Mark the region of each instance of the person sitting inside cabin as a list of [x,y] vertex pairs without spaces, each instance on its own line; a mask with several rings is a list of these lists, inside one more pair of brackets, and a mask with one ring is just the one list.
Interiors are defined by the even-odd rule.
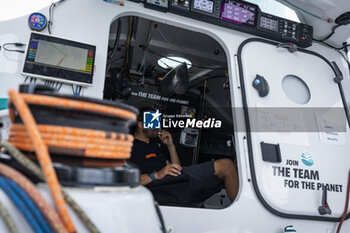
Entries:
[[[164,130],[152,129],[143,129],[142,116],[143,111],[140,111],[134,137],[135,138],[130,161],[139,167],[141,172],[140,183],[146,187],[152,192],[155,199],[159,204],[168,205],[187,205],[197,203],[201,203],[214,194],[220,191],[224,186],[227,194],[230,200],[234,201],[237,195],[239,182],[238,179],[237,165],[231,159],[225,158],[190,166],[186,166],[182,167],[173,140],[172,135],[168,132]],[[159,138],[161,142],[166,146],[170,156],[170,161],[167,160],[160,147],[153,140]]]

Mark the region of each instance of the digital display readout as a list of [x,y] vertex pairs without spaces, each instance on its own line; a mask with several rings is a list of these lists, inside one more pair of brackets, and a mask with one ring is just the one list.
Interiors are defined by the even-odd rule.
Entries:
[[256,26],[256,17],[257,7],[254,5],[249,4],[233,0],[226,0],[222,3],[221,14],[221,19],[227,21],[232,22],[238,24],[243,24],[251,26]]
[[32,40],[30,44],[30,50],[29,50],[27,62],[35,64],[40,64],[44,66],[49,66],[55,68],[66,69],[71,70],[77,72],[82,72],[86,73],[91,74],[92,70],[93,62],[94,52],[85,48],[81,48],[63,44],[57,43],[52,42],[44,40]]
[[204,11],[208,13],[213,13],[213,5],[214,5],[213,1],[205,0],[194,0],[194,3],[193,8],[199,10]]
[[94,66],[96,46],[46,35],[37,33],[32,33],[29,41],[23,68],[22,73],[27,76],[40,78],[46,80],[46,79],[69,83],[79,83],[79,85],[91,85],[94,71]]
[[260,27],[263,28],[267,29],[278,32],[278,21],[274,19],[269,18],[262,16],[261,15],[260,22]]

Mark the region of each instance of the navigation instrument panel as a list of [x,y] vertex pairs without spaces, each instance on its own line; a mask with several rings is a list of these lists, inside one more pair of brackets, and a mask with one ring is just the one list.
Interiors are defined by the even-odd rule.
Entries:
[[236,30],[258,36],[282,42],[291,42],[300,47],[305,48],[312,45],[313,31],[312,26],[293,21],[265,13],[261,11],[258,5],[240,0],[146,0],[144,3],[145,7],[173,13],[204,22]]
[[217,18],[219,18],[220,14],[220,10],[221,0],[192,0],[192,2],[191,11],[202,14],[212,17]]
[[193,8],[195,9],[209,13],[212,13],[213,11],[213,5],[214,5],[212,1],[206,0],[194,0],[194,3]]
[[276,35],[277,37],[282,38],[288,41],[301,44],[312,44],[312,27],[308,25],[303,24],[282,18],[261,12],[259,15],[257,30],[266,33],[266,36]]
[[238,24],[242,24],[255,27],[256,25],[258,9],[259,9],[258,6],[253,4],[239,1],[235,0],[225,0],[222,2],[221,11],[221,17],[220,17],[222,20],[232,22]]
[[90,86],[92,82],[94,68],[95,52],[96,48],[95,46],[74,41],[64,39],[43,34],[36,33],[32,33],[27,48],[22,73],[24,75],[49,80],[81,85]]

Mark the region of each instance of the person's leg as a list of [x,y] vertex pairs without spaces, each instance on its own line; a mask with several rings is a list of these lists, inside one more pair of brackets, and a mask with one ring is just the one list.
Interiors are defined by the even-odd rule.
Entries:
[[238,193],[239,185],[238,172],[236,163],[233,163],[231,159],[219,159],[215,161],[214,162],[215,175],[219,177],[220,179],[224,180],[225,187],[227,194],[231,201],[234,201]]

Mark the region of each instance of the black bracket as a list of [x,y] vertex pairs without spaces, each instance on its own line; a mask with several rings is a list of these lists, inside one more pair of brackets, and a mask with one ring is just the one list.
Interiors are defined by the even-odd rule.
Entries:
[[298,51],[298,48],[296,44],[290,43],[279,43],[277,46],[277,48],[287,48],[290,53],[294,53],[294,52]]
[[331,214],[332,212],[327,202],[327,189],[325,186],[323,189],[322,200],[322,204],[318,209],[318,210],[321,216],[322,215]]
[[336,75],[336,76],[333,80],[335,81],[333,82],[340,83],[343,79],[343,75],[341,71],[337,65],[336,62],[332,61],[332,63],[331,61],[332,65],[334,68]]

